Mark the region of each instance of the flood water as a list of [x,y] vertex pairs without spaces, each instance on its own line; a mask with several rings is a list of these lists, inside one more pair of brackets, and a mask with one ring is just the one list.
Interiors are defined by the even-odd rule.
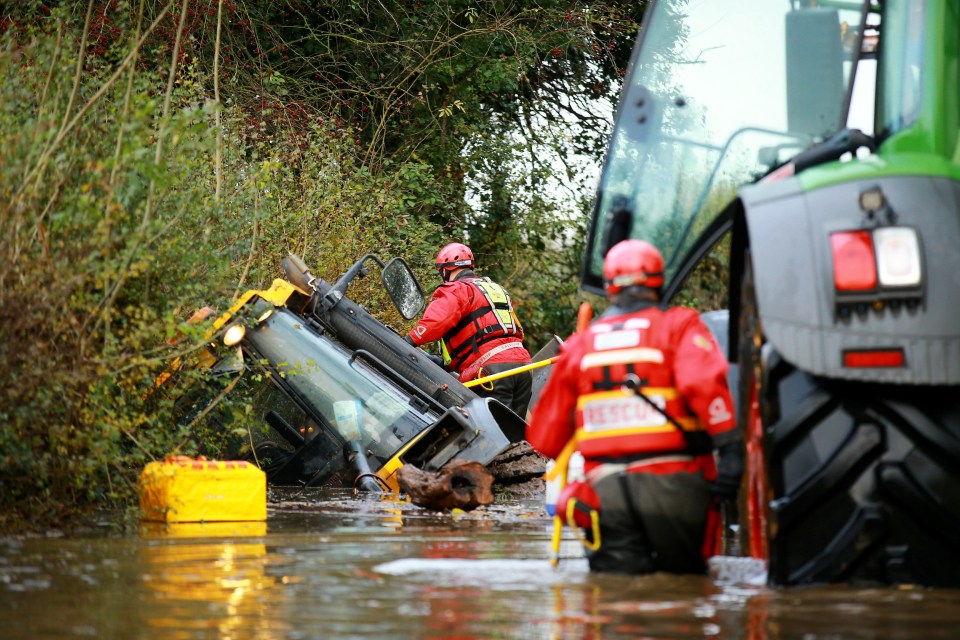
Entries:
[[325,490],[280,493],[271,490],[267,524],[141,525],[122,528],[104,526],[102,533],[0,540],[0,638],[246,638],[269,639],[334,638],[707,638],[780,639],[893,638],[916,639],[960,638],[960,591],[901,587],[878,588],[828,587],[773,589],[753,582],[749,570],[735,579],[660,575],[633,577],[589,574],[578,541],[565,535],[558,568],[548,563],[552,525],[539,502],[504,502],[468,513],[438,514],[394,499],[354,498],[349,492]]

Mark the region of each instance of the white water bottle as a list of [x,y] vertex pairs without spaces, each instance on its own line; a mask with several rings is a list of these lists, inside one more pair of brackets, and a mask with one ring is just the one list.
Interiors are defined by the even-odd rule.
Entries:
[[571,456],[569,460],[567,472],[567,483],[577,482],[581,482],[586,480],[584,468],[585,468],[585,460],[583,456],[579,451],[575,451]]
[[[556,503],[562,490],[560,473],[554,477],[546,481],[545,492],[545,505],[547,513],[552,516],[556,515]],[[567,474],[566,483],[585,481],[584,464],[584,459],[582,455],[579,451],[575,451],[570,457],[568,461]],[[556,466],[555,460],[549,460],[546,466],[546,475],[549,476]]]
[[[558,475],[546,480],[545,491],[545,505],[547,513],[551,516],[555,516],[555,503],[559,496],[560,488],[560,476]],[[549,460],[546,464],[546,476],[549,477],[556,465],[555,460]]]

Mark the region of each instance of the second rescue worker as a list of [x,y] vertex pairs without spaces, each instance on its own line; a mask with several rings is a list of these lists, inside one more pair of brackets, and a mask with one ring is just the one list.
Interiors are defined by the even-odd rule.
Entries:
[[[406,340],[417,347],[440,339],[445,364],[459,375],[461,382],[506,371],[531,362],[530,354],[523,344],[524,333],[513,309],[509,294],[503,287],[487,278],[478,277],[473,271],[475,264],[472,250],[463,243],[451,243],[439,250],[435,264],[443,282],[434,292],[421,320],[410,332]],[[531,395],[532,377],[528,371],[473,387],[477,394],[498,399],[524,418]]]
[[657,248],[642,240],[626,240],[612,247],[604,259],[604,280],[611,307],[584,331],[574,334],[565,344],[529,421],[526,440],[539,452],[556,459],[571,441],[583,456],[586,478],[599,500],[599,547],[588,554],[591,571],[624,573],[704,573],[704,538],[712,496],[734,501],[738,491],[743,464],[743,445],[734,421],[732,401],[727,382],[727,362],[696,310],[660,304],[664,262]]

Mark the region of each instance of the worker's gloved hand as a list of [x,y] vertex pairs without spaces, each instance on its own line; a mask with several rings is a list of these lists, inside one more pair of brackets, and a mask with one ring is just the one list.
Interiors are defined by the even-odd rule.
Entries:
[[712,486],[713,493],[719,498],[725,500],[736,500],[739,490],[744,467],[744,447],[742,441],[737,441],[728,443],[718,448],[717,477]]
[[409,334],[405,334],[403,339],[406,342],[410,345],[415,347],[417,346]]

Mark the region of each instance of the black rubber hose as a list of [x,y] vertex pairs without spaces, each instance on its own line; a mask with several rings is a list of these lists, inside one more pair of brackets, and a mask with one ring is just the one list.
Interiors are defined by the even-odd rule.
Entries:
[[373,493],[383,493],[384,489],[381,483],[373,472],[360,442],[356,440],[351,440],[344,444],[343,452],[344,456],[350,467],[355,472],[354,489],[357,491],[363,491]]
[[876,140],[870,136],[857,129],[843,129],[824,141],[802,152],[793,158],[792,162],[797,173],[814,166],[838,159],[845,153],[855,153],[860,147],[866,147],[872,151],[876,150]]

